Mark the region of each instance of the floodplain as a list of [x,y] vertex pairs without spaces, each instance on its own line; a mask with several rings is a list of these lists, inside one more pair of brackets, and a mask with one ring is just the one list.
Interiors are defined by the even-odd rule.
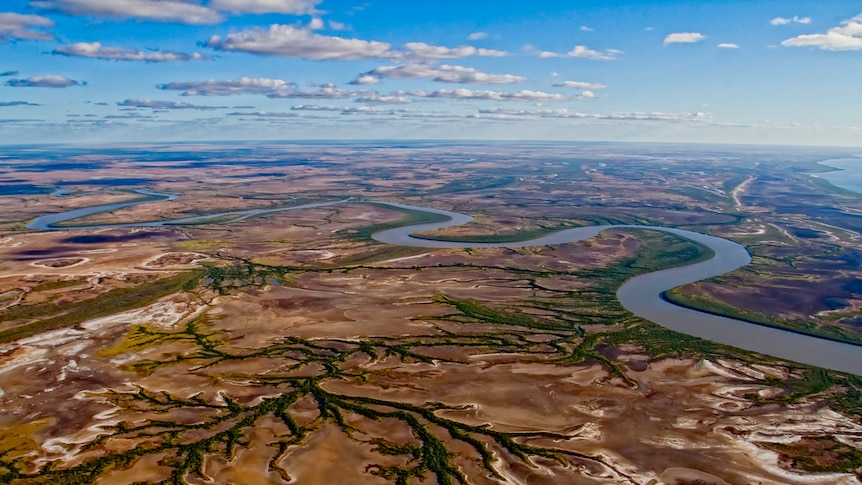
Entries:
[[[849,154],[835,149],[603,144],[347,144],[171,145],[7,150],[0,162],[0,182],[19,188],[0,197],[0,471],[2,483],[424,483],[855,484],[862,475],[862,378],[714,344],[665,329],[628,313],[615,298],[618,287],[633,276],[706,258],[703,247],[666,233],[615,229],[577,243],[521,248],[428,249],[380,244],[369,237],[376,231],[426,221],[429,215],[366,202],[389,201],[460,212],[475,217],[471,223],[418,236],[479,243],[525,239],[570,227],[604,224],[663,225],[715,235],[745,244],[754,261],[732,273],[672,290],[667,299],[701,310],[851,343],[861,343],[862,195],[835,188],[808,174],[829,169],[815,162]],[[351,199],[349,203],[191,225],[36,232],[26,227],[36,216],[135,199],[139,188],[182,197],[100,213],[73,221],[76,226],[151,221]]]

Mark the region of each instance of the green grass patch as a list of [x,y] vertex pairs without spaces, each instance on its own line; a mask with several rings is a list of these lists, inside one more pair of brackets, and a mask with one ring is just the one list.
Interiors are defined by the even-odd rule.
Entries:
[[227,293],[231,289],[254,287],[260,287],[275,283],[283,285],[289,285],[295,283],[290,269],[279,266],[273,266],[247,261],[242,261],[235,264],[224,266],[207,266],[201,271],[205,271],[205,285],[223,294]]
[[64,281],[59,281],[42,283],[32,288],[31,291],[36,292],[43,291],[47,291],[65,288],[87,284],[87,280],[66,280]]
[[627,280],[635,276],[673,267],[685,265],[709,259],[714,256],[714,251],[703,245],[669,233],[644,229],[626,229],[617,229],[632,234],[641,242],[641,246],[635,255],[611,266],[601,268],[578,271],[577,275],[595,283],[594,287],[602,291],[615,293],[618,288]]
[[695,200],[713,203],[725,204],[731,202],[728,196],[719,194],[702,188],[691,186],[681,186],[679,187],[675,187],[668,190],[671,193],[685,196]]
[[579,224],[571,223],[560,223],[553,227],[543,226],[518,232],[513,234],[486,234],[464,235],[436,235],[432,233],[418,233],[412,234],[412,237],[419,239],[438,241],[468,243],[505,243],[518,242],[542,237],[563,230],[579,226]]
[[420,195],[424,196],[445,194],[459,192],[498,189],[515,183],[518,179],[514,176],[505,176],[501,177],[464,177],[452,181],[439,188],[406,194],[407,195]]
[[792,463],[793,468],[814,473],[852,473],[862,480],[862,451],[842,443],[831,437],[807,437],[792,443],[758,443],[762,446],[779,453],[782,461]]
[[726,192],[730,193],[731,192],[748,179],[749,175],[745,173],[737,173],[729,178],[722,182],[722,189]]
[[[63,314],[28,323],[0,332],[0,342],[8,342],[38,334],[47,331],[70,327],[91,319],[102,317],[145,306],[163,297],[182,291],[188,291],[194,288],[205,272],[199,270],[181,273],[169,278],[159,280],[136,287],[115,289],[79,303]],[[42,305],[37,305],[38,309],[33,309],[38,316],[44,316],[47,309]],[[9,312],[2,314],[3,320],[11,320]],[[52,307],[56,314],[57,307],[53,304],[47,304]],[[20,319],[20,314],[10,313]],[[10,310],[15,310],[20,307],[14,307]],[[26,310],[27,306],[20,309]]]

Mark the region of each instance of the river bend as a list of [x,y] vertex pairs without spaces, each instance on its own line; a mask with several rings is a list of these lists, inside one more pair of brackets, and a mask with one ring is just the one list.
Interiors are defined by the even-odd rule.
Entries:
[[[528,240],[499,243],[471,243],[431,240],[412,237],[413,233],[457,226],[471,221],[472,217],[454,212],[390,202],[355,201],[448,216],[448,221],[404,226],[373,233],[372,239],[386,244],[430,248],[513,248],[571,243],[591,238],[608,229],[642,229],[666,232],[707,246],[716,254],[707,260],[637,276],[628,280],[618,289],[617,296],[622,306],[635,315],[677,332],[788,360],[858,375],[862,375],[862,346],[825,339],[711,314],[673,304],[662,298],[663,293],[675,287],[728,273],[751,263],[751,257],[742,245],[726,239],[686,230],[657,226],[625,225],[606,225],[571,228]],[[230,212],[163,221],[100,225],[60,226],[61,223],[99,213],[145,203],[173,200],[179,196],[138,190],[140,194],[148,196],[152,199],[91,207],[38,217],[27,228],[44,231],[163,226],[201,223],[217,219],[221,222],[234,222],[263,214],[349,203],[351,199],[271,209]]]

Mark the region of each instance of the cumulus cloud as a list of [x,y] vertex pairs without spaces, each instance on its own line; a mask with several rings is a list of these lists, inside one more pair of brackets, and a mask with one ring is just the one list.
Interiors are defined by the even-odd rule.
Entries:
[[277,13],[298,15],[311,14],[316,12],[315,8],[322,0],[213,0],[209,3],[209,7],[236,13],[249,13],[256,14]]
[[380,83],[380,78],[370,75],[362,75],[354,80],[349,82],[349,84],[354,85],[371,85]]
[[6,86],[15,87],[37,87],[60,88],[64,88],[72,86],[76,86],[85,85],[86,83],[73,80],[63,76],[55,75],[46,75],[44,76],[32,76],[25,79],[11,79],[6,82]]
[[337,88],[334,84],[325,84],[316,89],[308,90],[302,90],[294,88],[277,90],[271,93],[267,94],[267,97],[274,98],[293,98],[316,99],[342,99],[363,96],[374,96],[378,94],[372,90],[345,90]]
[[[422,42],[410,42],[395,51],[389,43],[324,35],[313,32],[325,28],[324,20],[315,18],[306,26],[274,24],[266,28],[258,28],[230,34],[224,37],[218,35],[212,36],[205,45],[219,50],[250,53],[260,55],[290,57],[314,60],[353,60],[378,58],[424,60],[456,59],[470,57],[502,57],[509,54],[504,51],[467,46],[447,47],[433,45]],[[345,27],[340,25],[329,22],[330,27]]]
[[486,32],[478,31],[480,32],[474,32],[470,34],[465,38],[468,40],[480,40],[484,39],[488,37],[488,33]]
[[580,26],[580,30],[583,31],[590,32],[594,31],[594,29],[585,25],[581,25],[583,26]]
[[0,101],[0,107],[26,106],[41,106],[38,104],[25,101]]
[[576,81],[563,81],[558,83],[553,84],[554,87],[568,87],[582,89],[603,89],[607,87],[607,86],[603,84],[586,82]]
[[663,44],[666,45],[677,43],[696,43],[701,41],[706,38],[703,34],[695,32],[681,32],[679,33],[672,33],[665,37]]
[[420,90],[410,91],[406,93],[411,96],[427,98],[438,98],[460,100],[478,100],[501,101],[531,101],[535,102],[548,101],[556,101],[565,100],[571,98],[561,94],[527,90],[522,90],[514,92],[494,91],[462,89],[447,90],[428,91]]
[[226,114],[229,116],[258,117],[259,118],[295,118],[299,116],[295,113],[281,112],[274,112],[258,111],[256,112],[231,112]]
[[783,41],[780,45],[795,47],[814,47],[823,50],[834,51],[857,50],[862,50],[862,13],[852,18],[842,21],[839,26],[829,29],[826,33],[801,35]]
[[51,28],[55,26],[55,22],[48,18],[36,15],[26,15],[8,12],[2,12],[0,15],[0,42],[12,40],[54,40],[54,35],[39,29]]
[[362,74],[354,83],[360,84],[360,79],[365,79],[365,83],[372,78],[378,79],[383,78],[400,79],[409,78],[430,79],[436,82],[467,84],[508,84],[526,81],[525,77],[509,74],[488,74],[473,68],[454,65],[433,65],[417,63],[409,63],[404,65],[392,66],[382,66]]
[[415,119],[427,118],[432,119],[445,119],[466,118],[464,115],[445,112],[435,111],[428,112],[405,109],[399,109],[383,108],[372,106],[362,106],[354,107],[321,105],[296,105],[291,108],[292,111],[336,112],[342,115],[361,115],[391,117],[398,119],[412,118]]
[[375,107],[363,106],[347,108],[340,113],[343,115],[362,115],[385,116],[392,117],[398,119],[456,119],[465,118],[464,115],[446,112],[434,111],[419,111],[403,109],[383,109]]
[[718,48],[729,49],[738,49],[739,47],[740,46],[734,43],[721,43],[717,45]]
[[211,8],[181,0],[31,0],[30,5],[34,7],[61,12],[68,15],[120,19],[130,19],[198,25],[207,24],[216,24],[224,20],[222,14]]
[[153,62],[185,62],[193,60],[207,60],[212,58],[196,52],[191,54],[172,51],[151,51],[145,52],[139,50],[105,46],[98,42],[81,42],[60,47],[51,52],[54,54],[75,57],[82,57],[109,60]]
[[412,102],[412,99],[399,95],[382,95],[376,94],[374,95],[370,95],[357,97],[355,101],[359,103],[372,104],[408,104]]
[[245,94],[269,94],[276,91],[295,88],[295,84],[280,79],[258,78],[250,78],[244,77],[236,80],[181,81],[158,85],[158,89],[183,91],[183,96],[221,96]]
[[208,106],[194,105],[189,103],[169,101],[165,101],[146,99],[128,99],[117,103],[117,106],[139,108],[146,108],[160,110],[190,109],[195,110],[204,110],[223,109],[227,107],[223,106]]
[[291,110],[300,111],[333,111],[331,112],[340,111],[338,112],[348,109],[347,107],[343,107],[323,105],[296,105],[292,107],[291,106]]
[[502,57],[508,55],[508,52],[490,49],[478,48],[470,46],[460,46],[452,48],[430,45],[423,42],[412,42],[404,45],[403,48],[407,52],[403,56],[413,59],[431,60],[444,59],[464,58],[473,56],[488,57]]
[[259,78],[241,78],[234,80],[182,81],[158,85],[158,89],[182,91],[182,96],[221,96],[254,94],[263,95],[270,98],[342,99],[363,96],[373,96],[379,94],[374,90],[343,90],[330,83],[317,86],[316,89],[302,90],[296,84],[279,79]]
[[314,33],[310,30],[292,25],[273,24],[266,29],[260,28],[229,34],[224,37],[214,35],[206,42],[207,46],[223,51],[242,52],[260,55],[290,57],[313,60],[351,60],[387,57],[391,55],[389,43],[322,35]]
[[778,17],[771,19],[769,23],[772,25],[786,25],[791,23],[808,24],[812,21],[810,17],[802,17],[795,15],[790,18]]
[[325,24],[323,20],[319,17],[315,17],[309,22],[308,27],[309,29],[314,30],[321,30],[325,28]]
[[581,45],[576,45],[572,50],[564,54],[561,54],[549,51],[541,51],[538,56],[541,58],[570,57],[592,59],[593,60],[615,60],[619,54],[623,52],[615,49],[608,49],[603,52],[588,48],[587,46]]

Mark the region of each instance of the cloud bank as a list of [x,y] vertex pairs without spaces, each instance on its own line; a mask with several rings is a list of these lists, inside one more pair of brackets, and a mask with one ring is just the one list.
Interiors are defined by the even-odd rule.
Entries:
[[118,19],[132,19],[160,22],[168,22],[194,25],[217,24],[224,20],[223,14],[211,8],[180,0],[32,0],[29,5],[37,8],[60,12],[68,15]]
[[399,79],[411,78],[416,79],[429,79],[436,82],[466,84],[508,84],[526,81],[525,77],[509,74],[490,74],[472,68],[455,65],[433,65],[418,63],[409,63],[404,65],[390,66],[381,66],[360,75],[352,84],[374,84],[382,78]]
[[266,28],[260,28],[229,34],[224,37],[215,34],[206,42],[207,46],[221,51],[242,52],[266,56],[291,57],[312,60],[353,60],[389,57],[391,45],[385,42],[369,41],[316,34],[310,30],[292,25],[273,24]]
[[212,58],[196,52],[189,54],[172,51],[156,51],[146,52],[138,50],[104,46],[98,42],[81,42],[56,48],[52,53],[56,55],[62,55],[72,57],[81,57],[108,60],[154,62],[185,62],[195,60],[207,60]]
[[25,79],[11,79],[6,82],[6,86],[15,87],[36,87],[59,88],[65,88],[73,86],[81,86],[87,84],[83,82],[73,80],[63,76],[55,75],[46,75],[44,76],[32,76]]
[[594,60],[615,60],[619,54],[623,52],[615,49],[608,49],[603,52],[588,48],[587,46],[581,45],[576,45],[572,50],[564,54],[560,54],[549,51],[543,51],[539,53],[539,58],[548,58],[567,57],[582,58]]
[[8,12],[2,12],[0,15],[0,42],[5,42],[11,40],[53,40],[54,36],[50,33],[39,29],[51,28],[55,26],[55,22],[48,18],[36,15],[27,15]]

